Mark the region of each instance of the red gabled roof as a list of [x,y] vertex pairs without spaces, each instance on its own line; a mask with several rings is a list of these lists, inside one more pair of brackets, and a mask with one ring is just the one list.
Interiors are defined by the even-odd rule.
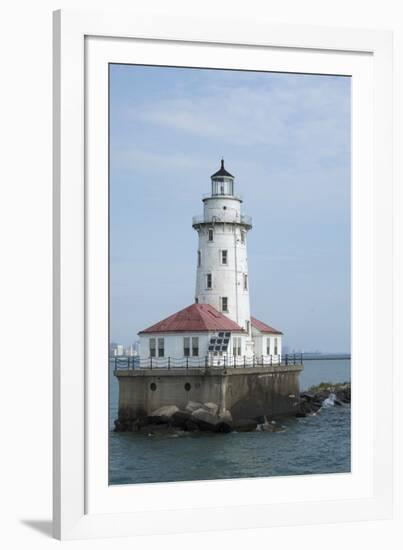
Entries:
[[211,306],[207,304],[193,304],[185,308],[150,327],[138,333],[140,334],[162,332],[188,332],[219,331],[234,331],[239,332],[244,330],[238,324],[228,318]]
[[252,327],[254,327],[261,332],[265,333],[282,334],[284,334],[282,332],[264,323],[253,317],[251,317],[251,321]]

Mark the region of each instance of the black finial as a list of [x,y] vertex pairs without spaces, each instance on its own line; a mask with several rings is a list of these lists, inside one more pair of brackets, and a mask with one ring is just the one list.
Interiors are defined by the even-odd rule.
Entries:
[[213,174],[211,177],[220,177],[224,176],[225,177],[229,177],[234,178],[234,176],[233,176],[228,172],[227,171],[224,166],[224,158],[222,158],[221,161],[221,166],[220,170]]

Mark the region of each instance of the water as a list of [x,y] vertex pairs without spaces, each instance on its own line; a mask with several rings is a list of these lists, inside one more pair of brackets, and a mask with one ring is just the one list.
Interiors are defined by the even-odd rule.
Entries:
[[[187,433],[177,436],[159,435],[151,436],[129,433],[110,432],[110,484],[116,484],[223,479],[345,472],[350,472],[350,407],[329,406],[321,409],[318,414],[304,418],[278,419],[278,424],[286,428],[281,432],[258,432],[219,434],[201,434]],[[337,383],[350,380],[350,359],[306,361],[300,379],[302,390],[324,381]],[[110,396],[110,427],[117,416],[118,383],[111,373]]]
[[323,382],[342,383],[350,380],[351,361],[348,359],[334,359],[330,360],[304,360],[304,368],[300,375],[300,390],[306,390],[311,386]]

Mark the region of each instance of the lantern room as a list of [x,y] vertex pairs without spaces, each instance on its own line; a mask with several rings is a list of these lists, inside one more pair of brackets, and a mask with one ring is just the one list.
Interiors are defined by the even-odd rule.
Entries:
[[215,173],[211,176],[212,188],[212,196],[222,196],[228,195],[232,196],[234,193],[234,176],[227,171],[224,166],[224,158],[221,161],[221,168]]

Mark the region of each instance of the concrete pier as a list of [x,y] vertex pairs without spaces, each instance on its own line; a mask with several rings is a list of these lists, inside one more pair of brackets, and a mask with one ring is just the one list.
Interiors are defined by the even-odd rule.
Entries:
[[264,415],[268,417],[286,415],[294,415],[299,401],[299,374],[303,367],[302,365],[275,365],[271,366],[258,366],[247,368],[213,368],[143,369],[139,368],[113,371],[119,382],[119,420],[133,420],[148,415],[153,411],[165,405],[175,405],[183,410],[189,401],[216,403],[219,407],[219,412],[230,411],[233,419],[252,418]]

